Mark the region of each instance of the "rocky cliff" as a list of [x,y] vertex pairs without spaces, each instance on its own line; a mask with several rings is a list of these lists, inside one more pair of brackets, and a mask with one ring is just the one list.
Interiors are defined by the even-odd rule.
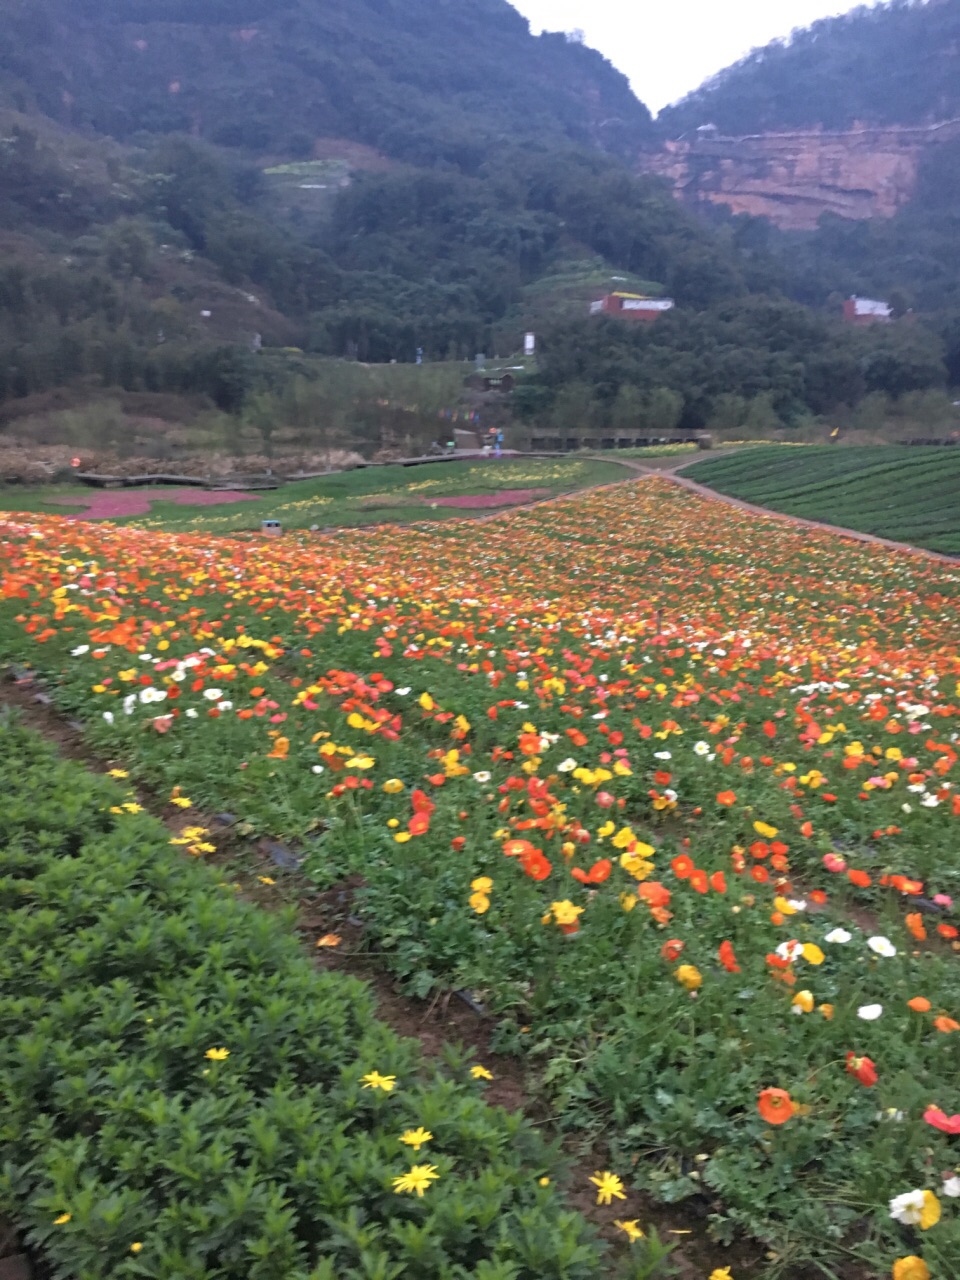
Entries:
[[920,162],[932,147],[960,138],[960,119],[917,127],[857,128],[841,132],[817,130],[724,137],[708,128],[681,139],[665,143],[661,151],[641,154],[639,170],[669,179],[679,200],[689,205],[727,205],[733,212],[765,217],[783,230],[814,230],[822,213],[832,213],[852,220],[891,216],[914,195]]

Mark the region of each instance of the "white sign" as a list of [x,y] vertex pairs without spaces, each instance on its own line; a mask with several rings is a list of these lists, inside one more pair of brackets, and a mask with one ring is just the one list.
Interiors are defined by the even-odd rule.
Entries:
[[524,354],[527,356],[531,356],[535,353],[536,347],[536,337],[534,333],[526,333],[524,341]]

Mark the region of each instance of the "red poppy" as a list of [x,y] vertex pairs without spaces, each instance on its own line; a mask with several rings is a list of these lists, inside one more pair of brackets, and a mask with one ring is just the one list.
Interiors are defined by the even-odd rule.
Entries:
[[432,814],[436,807],[432,800],[419,788],[411,792],[411,800],[415,813],[421,813]]
[[732,806],[736,801],[736,794],[731,790],[725,790],[717,793],[716,800],[719,805],[727,807]]
[[685,943],[678,939],[669,939],[661,948],[660,953],[663,959],[671,963],[677,960],[685,947]]
[[576,867],[571,869],[571,875],[582,884],[601,884],[609,878],[612,870],[612,862],[605,858],[594,863],[588,872]]
[[852,1075],[863,1085],[868,1088],[874,1087],[878,1080],[878,1076],[874,1062],[868,1056],[858,1056],[849,1051],[846,1056],[846,1071]]
[[709,883],[706,871],[701,869],[695,869],[689,877],[689,884],[695,891],[701,894],[707,894],[709,887]]
[[654,782],[659,786],[665,787],[669,785],[672,775],[669,771],[659,770],[654,775]]
[[727,893],[727,885],[724,873],[721,871],[715,871],[710,878],[710,884],[714,891],[720,893]]
[[958,931],[956,927],[952,925],[942,923],[937,925],[937,932],[943,937],[947,939],[956,939],[958,936]]
[[752,867],[750,871],[751,877],[758,883],[766,883],[769,879],[769,872],[764,866],[757,864]]
[[681,854],[673,858],[671,862],[671,866],[674,873],[678,879],[687,879],[691,877],[696,869],[693,861],[687,854]]
[[718,957],[720,962],[727,971],[732,973],[741,971],[740,967],[736,960],[732,944],[729,940],[725,940],[721,944],[718,951]]
[[864,888],[868,887],[872,884],[872,880],[869,874],[862,870],[857,869],[848,871],[847,877],[850,882],[856,886]]
[[534,849],[531,853],[524,856],[521,860],[521,864],[526,875],[537,881],[545,880],[551,874],[552,866],[539,849]]
[[411,835],[423,835],[429,830],[430,824],[430,818],[428,814],[423,812],[418,812],[408,821],[408,829]]
[[925,1112],[923,1118],[925,1122],[943,1132],[952,1135],[960,1135],[960,1113],[948,1117],[939,1107],[931,1106]]

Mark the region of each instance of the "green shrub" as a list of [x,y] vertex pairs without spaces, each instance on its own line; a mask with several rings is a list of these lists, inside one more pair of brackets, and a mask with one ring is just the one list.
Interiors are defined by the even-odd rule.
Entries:
[[[365,985],[341,974],[316,972],[284,922],[246,903],[208,867],[187,862],[170,848],[168,833],[149,815],[116,810],[131,797],[112,781],[59,761],[37,737],[7,721],[0,722],[0,903],[5,935],[0,950],[0,1013],[5,1033],[0,1052],[0,1211],[12,1216],[58,1277],[212,1277],[241,1280],[391,1280],[396,1277],[502,1280],[597,1276],[601,1251],[580,1217],[563,1210],[552,1187],[538,1185],[557,1158],[522,1118],[486,1105],[462,1055],[451,1052],[443,1070],[424,1065],[413,1042],[401,1039],[375,1017],[373,995]],[[422,1197],[394,1192],[392,1181],[414,1165],[434,1165],[439,1176]],[[420,1125],[435,1135],[417,1154],[399,1138]],[[362,1077],[372,1071],[397,1078],[393,1090],[365,1087]]]

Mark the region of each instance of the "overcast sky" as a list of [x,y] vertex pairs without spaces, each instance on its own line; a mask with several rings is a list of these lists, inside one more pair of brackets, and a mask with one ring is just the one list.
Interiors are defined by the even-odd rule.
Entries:
[[635,92],[654,113],[698,86],[705,79],[753,49],[823,17],[847,12],[859,5],[851,0],[510,0],[531,22],[532,30],[568,31],[582,28],[588,44],[599,50],[630,78]]

